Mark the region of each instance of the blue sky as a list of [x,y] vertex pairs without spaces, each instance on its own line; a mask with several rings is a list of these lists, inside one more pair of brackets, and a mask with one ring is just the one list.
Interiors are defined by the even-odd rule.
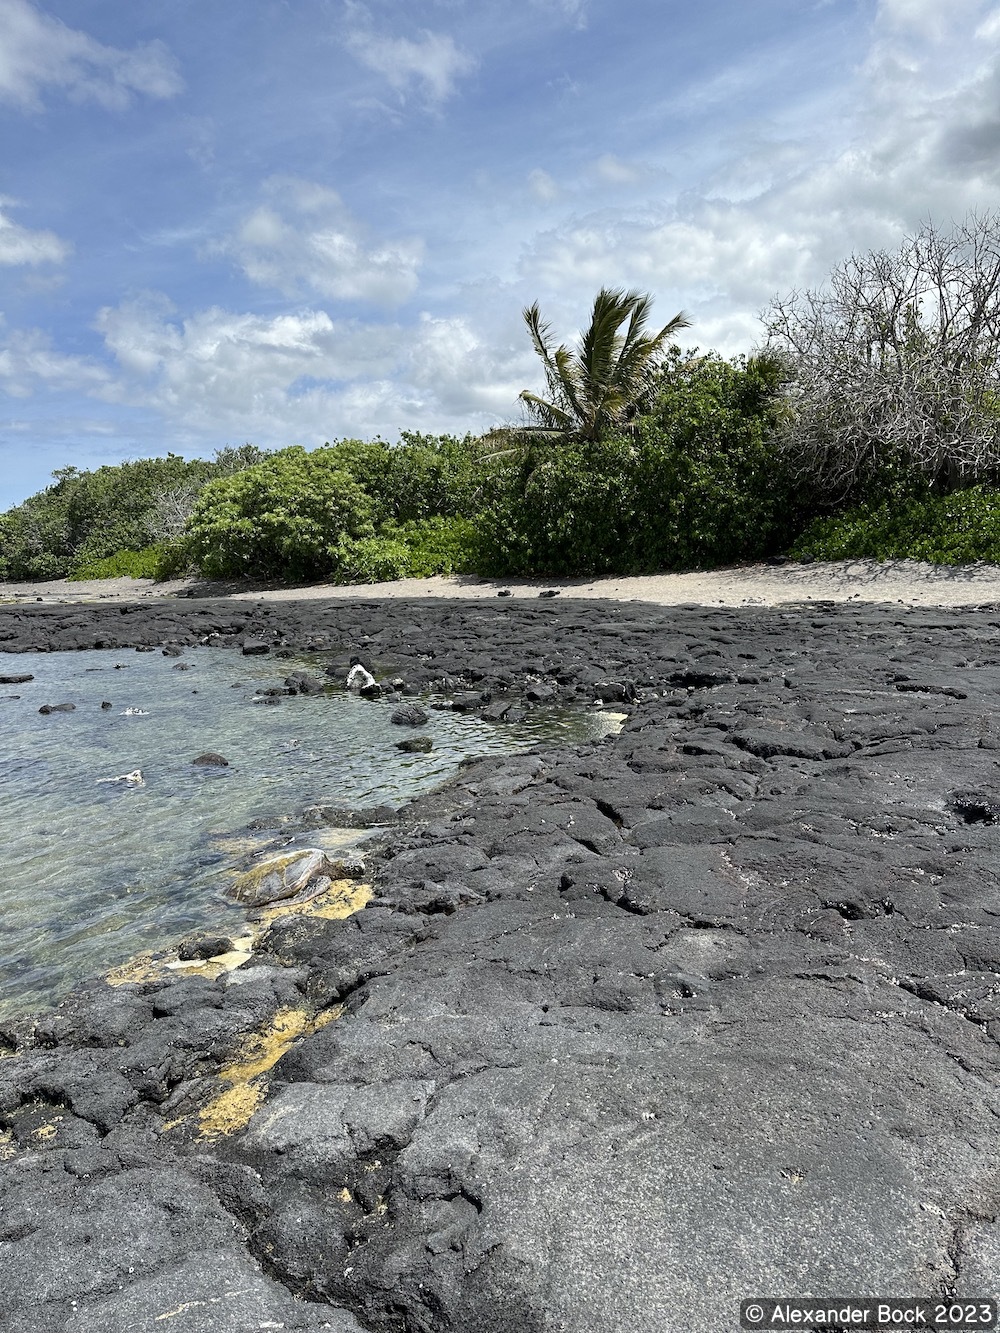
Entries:
[[818,282],[851,251],[893,244],[928,216],[942,224],[996,204],[1000,156],[1000,5],[982,0],[472,0],[226,0],[0,0],[0,509],[45,486],[53,469],[176,452],[200,456],[246,440],[268,447],[414,430],[463,432],[518,418],[517,393],[540,382],[519,312],[536,298],[561,338],[576,334],[600,285],[635,286],[652,292],[663,323],[682,308],[693,321],[686,342],[731,353],[750,350],[762,332],[758,316],[774,295]]

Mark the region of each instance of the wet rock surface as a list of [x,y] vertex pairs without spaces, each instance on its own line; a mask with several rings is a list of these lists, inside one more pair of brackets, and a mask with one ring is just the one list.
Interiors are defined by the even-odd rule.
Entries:
[[758,1294],[994,1294],[1000,1283],[1000,719],[1000,607],[945,610],[834,606],[721,610],[558,600],[527,605],[398,603],[71,607],[29,606],[0,611],[0,646],[53,648],[250,642],[365,656],[388,689],[441,687],[509,712],[546,700],[607,701],[628,715],[621,734],[588,744],[467,763],[453,781],[412,803],[365,845],[371,901],[345,920],[293,915],[275,921],[250,964],[224,977],[80,987],[56,1012],[0,1025],[0,1326],[37,1333],[91,1330],[337,1329],[339,1333],[618,1333],[736,1329],[740,1298]]

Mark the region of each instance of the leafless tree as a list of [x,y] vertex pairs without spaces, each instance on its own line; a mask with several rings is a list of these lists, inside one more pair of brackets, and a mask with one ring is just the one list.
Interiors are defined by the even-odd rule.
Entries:
[[774,301],[765,315],[767,350],[780,356],[788,369],[790,410],[786,427],[786,445],[801,472],[828,502],[842,501],[890,466],[914,472],[942,492],[1000,476],[1000,214],[976,213],[947,233],[927,222],[894,253],[879,251],[853,256],[833,273],[825,289],[798,292]]

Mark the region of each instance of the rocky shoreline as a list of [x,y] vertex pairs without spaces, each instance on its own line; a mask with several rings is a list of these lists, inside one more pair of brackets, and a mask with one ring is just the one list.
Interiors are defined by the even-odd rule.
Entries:
[[230,1333],[261,1329],[461,1333],[706,1333],[739,1327],[739,1300],[753,1296],[995,1295],[1000,1284],[1000,722],[1000,605],[941,609],[844,605],[714,608],[627,603],[382,601],[191,601],[0,607],[0,650],[159,647],[207,642],[364,657],[378,676],[450,691],[465,709],[500,716],[541,703],[601,701],[629,715],[618,737],[466,765],[455,779],[409,805],[370,842],[371,891],[350,915],[277,919],[249,965],[223,977],[81,987],[53,1013],[0,1026],[0,1325],[26,1333]]

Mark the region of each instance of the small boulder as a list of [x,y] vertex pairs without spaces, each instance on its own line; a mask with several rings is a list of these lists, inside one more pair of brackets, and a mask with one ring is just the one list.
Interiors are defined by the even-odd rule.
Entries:
[[311,675],[306,672],[295,672],[285,678],[284,684],[294,693],[305,695],[316,695],[322,693],[325,688],[325,683],[322,678]]
[[173,658],[181,657],[183,654],[183,650],[181,647],[174,645],[169,645],[162,648],[161,652],[163,656]]
[[218,753],[212,752],[205,752],[192,760],[192,765],[210,767],[225,767],[229,766],[229,761]]
[[560,595],[560,590],[556,589],[547,589],[539,592],[538,597],[544,599],[549,599]]
[[270,645],[261,639],[247,638],[243,641],[242,648],[242,654],[246,656],[265,655],[269,653],[270,649]]
[[110,710],[113,706],[112,701],[102,701],[100,706],[102,710]]
[[533,685],[526,690],[526,697],[531,701],[537,703],[546,703],[554,701],[557,693],[555,687],[544,685]]
[[396,725],[417,727],[426,725],[429,719],[429,713],[422,707],[415,704],[408,704],[395,709],[391,716],[391,723]]
[[422,735],[407,738],[395,744],[395,748],[406,753],[426,753],[432,751],[433,745],[431,737],[426,735]]
[[29,682],[35,679],[33,674],[5,674],[0,676],[0,685],[15,685]]
[[67,713],[75,710],[76,706],[72,703],[64,703],[55,705],[44,705],[39,708],[39,713],[45,715],[56,713]]
[[183,961],[202,961],[217,957],[233,950],[233,942],[230,937],[219,935],[196,935],[188,937],[181,941],[178,947],[178,960]]

